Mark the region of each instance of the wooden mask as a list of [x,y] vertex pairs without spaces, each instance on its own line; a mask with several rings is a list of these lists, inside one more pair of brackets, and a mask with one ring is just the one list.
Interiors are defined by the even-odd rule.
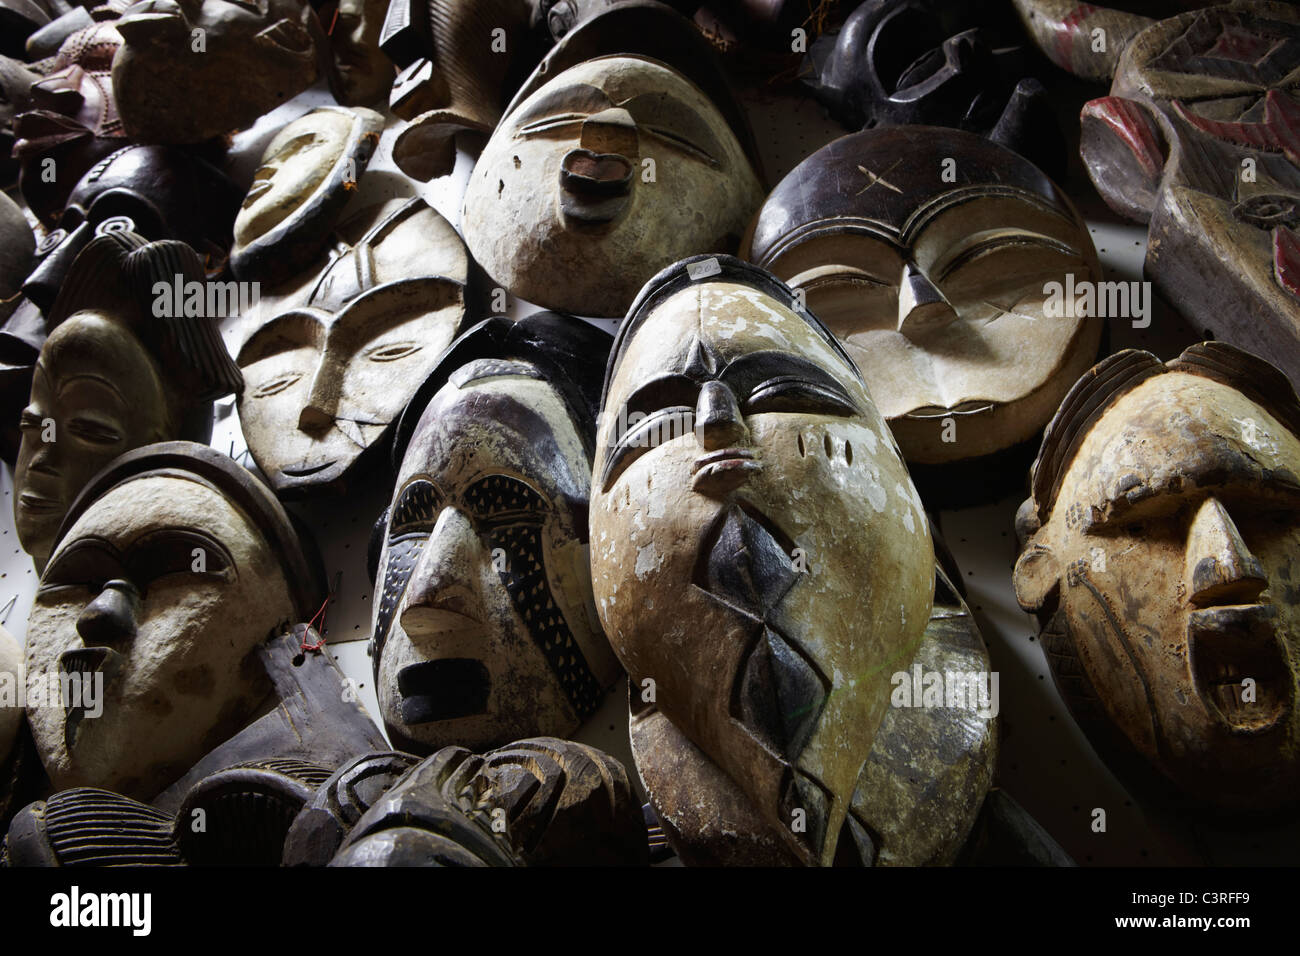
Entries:
[[252,124],[258,118],[309,87],[317,79],[326,42],[311,6],[298,0],[269,0],[254,5],[227,0],[136,0],[115,23],[124,41],[113,62],[112,80],[123,124],[133,140],[157,143],[196,143]]
[[[286,514],[268,489],[226,456],[191,442],[150,445],[117,458],[88,485],[69,513],[42,577],[28,623],[27,668],[28,701],[40,699],[45,705],[27,707],[38,752],[56,789],[92,785],[148,800],[247,722],[271,688],[254,652],[269,635],[318,611],[320,587]],[[57,687],[64,674],[100,689],[95,700],[73,696],[52,707],[47,694],[38,698],[37,683]]]
[[[861,132],[834,141],[796,167],[771,194],[755,220],[743,255],[799,290],[814,313],[838,336],[863,373],[877,407],[887,420],[909,464],[947,464],[1001,452],[1033,437],[1049,418],[1072,383],[1095,360],[1104,322],[1099,318],[1049,317],[1050,284],[1089,283],[1102,277],[1086,225],[1060,190],[1030,163],[1009,150],[967,132],[925,127],[895,127]],[[944,182],[945,161],[949,161],[954,182]]]
[[14,518],[19,541],[42,570],[66,511],[88,480],[113,458],[141,445],[178,438],[208,439],[211,431],[211,401],[241,387],[240,373],[227,354],[213,318],[158,315],[155,283],[203,282],[204,272],[193,249],[174,241],[147,243],[134,233],[118,231],[93,239],[78,256],[46,322],[53,329],[41,348],[33,376],[30,400],[21,417],[22,440],[15,469]]
[[576,320],[544,313],[515,323],[500,317],[479,324],[453,344],[404,415],[395,441],[394,461],[399,463],[392,504],[378,529],[372,652],[381,716],[395,746],[425,754],[455,741],[479,751],[528,734],[570,735],[592,714],[620,672],[595,616],[588,562],[586,519],[600,369],[609,347],[609,335]]
[[1013,575],[1017,598],[1043,625],[1042,642],[1059,688],[1094,746],[1122,772],[1161,776],[1194,802],[1241,810],[1265,810],[1294,802],[1300,777],[1300,718],[1295,705],[1300,669],[1300,598],[1293,583],[1300,568],[1300,403],[1283,374],[1265,362],[1221,342],[1193,346],[1166,365],[1147,352],[1127,350],[1102,361],[1075,385],[1049,427],[1032,474],[1032,496],[1017,519],[1024,546]]
[[384,118],[370,109],[322,106],[285,125],[267,145],[251,186],[233,225],[234,239],[230,260],[232,272],[241,279],[279,280],[312,263],[328,239],[330,231],[355,189],[379,140]]
[[409,770],[356,822],[331,866],[557,866],[644,865],[647,861],[645,827],[625,769],[618,761],[594,748],[568,741],[544,737],[522,740],[480,756],[460,747],[446,747]]
[[368,207],[338,228],[328,263],[300,289],[299,304],[255,326],[237,355],[247,385],[237,403],[243,435],[255,462],[279,495],[287,497],[343,492],[372,449],[384,446],[391,427],[458,330],[465,315],[469,259],[460,238],[442,216],[419,198]]
[[1097,190],[1118,213],[1150,223],[1145,273],[1164,297],[1205,335],[1269,356],[1296,383],[1300,381],[1300,151],[1295,132],[1300,103],[1300,11],[1288,3],[1237,2],[1162,20],[1139,33],[1123,52],[1109,96],[1088,103],[1082,113],[1081,152]]
[[623,324],[607,372],[592,491],[591,541],[594,594],[605,631],[637,690],[652,687],[659,710],[734,781],[800,860],[829,863],[858,776],[889,703],[888,662],[912,660],[932,608],[934,556],[928,523],[897,448],[851,360],[833,335],[810,313],[796,310],[795,293],[770,275],[730,257],[697,257],[668,268],[646,285]]
[[[616,6],[570,33],[520,91],[477,162],[466,193],[462,222],[467,245],[489,275],[513,294],[544,307],[587,316],[620,317],[644,282],[658,269],[694,253],[733,251],[762,194],[747,148],[748,132],[733,103],[710,98],[731,95],[709,70],[712,53],[686,20],[667,8],[655,13],[635,51],[622,53],[611,31],[628,15],[638,27],[642,3],[627,12]],[[638,34],[618,33],[620,41]],[[683,64],[695,56],[699,65]]]
[[395,74],[393,64],[379,48],[380,36],[388,7],[386,0],[339,0],[336,18],[329,36],[337,80],[339,102],[349,106],[376,106],[386,102]]

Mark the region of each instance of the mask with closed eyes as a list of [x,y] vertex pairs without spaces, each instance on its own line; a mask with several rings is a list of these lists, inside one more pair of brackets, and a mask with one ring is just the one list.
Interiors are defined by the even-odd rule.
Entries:
[[[612,18],[638,15],[615,8],[572,31],[517,96],[479,158],[466,191],[462,221],[467,245],[488,274],[513,294],[540,306],[581,315],[615,317],[623,315],[641,285],[657,270],[689,254],[733,251],[763,193],[747,151],[748,133],[724,86],[710,83],[710,50],[700,49],[695,70],[680,63],[702,41],[672,33],[649,33],[664,44],[644,53],[589,57],[570,64],[564,55],[582,47],[584,36]],[[669,9],[664,12],[670,24],[687,21]]]
[[158,316],[155,283],[202,282],[205,274],[195,252],[183,243],[171,241],[150,243],[131,232],[117,231],[93,239],[77,257],[47,319],[52,330],[42,346],[34,368],[29,400],[20,417],[22,437],[15,470],[14,519],[19,541],[41,571],[67,511],[85,484],[114,457],[146,444],[180,438],[208,439],[212,430],[211,401],[240,388],[240,374],[225,349],[215,322],[208,317]]
[[770,195],[752,226],[745,257],[789,283],[844,344],[860,370],[910,465],[941,465],[1000,453],[1033,437],[1049,419],[1072,382],[1095,360],[1103,324],[1099,318],[1051,314],[1051,284],[1086,283],[1100,278],[1100,268],[1085,224],[1053,183],[1022,157],[970,133],[923,127],[900,127],[865,131],[836,140],[800,164]]
[[592,582],[601,620],[635,690],[652,686],[658,710],[736,783],[796,857],[811,864],[831,861],[853,790],[889,701],[889,672],[912,661],[932,608],[934,555],[926,517],[898,450],[854,365],[835,338],[773,276],[730,257],[697,257],[663,271],[643,289],[620,332],[607,372],[594,473],[591,515]]
[[[317,610],[319,587],[286,514],[269,490],[225,455],[187,441],[151,445],[117,458],[89,484],[69,514],[42,577],[28,622],[27,664],[28,716],[38,751],[56,789],[89,785],[148,800],[247,722],[270,688],[254,648],[290,622],[305,620]],[[61,678],[96,690],[51,701],[49,687],[58,688]]]
[[383,445],[398,416],[454,337],[465,315],[469,259],[453,227],[421,199],[369,207],[337,230],[327,265],[302,285],[294,298],[303,304],[280,313],[252,330],[236,358],[247,383],[237,403],[243,435],[252,457],[277,493],[285,497],[343,492],[354,473],[370,459],[369,450]]
[[426,753],[455,741],[478,752],[527,734],[569,735],[591,716],[620,671],[595,618],[588,565],[586,519],[599,368],[609,346],[608,335],[573,319],[542,313],[516,323],[497,317],[475,327],[451,348],[402,419],[396,445],[403,450],[392,503],[377,531],[376,600],[372,652],[381,714],[391,740],[403,749]]
[[171,144],[196,143],[250,125],[260,117],[310,86],[318,78],[325,38],[311,6],[298,0],[139,0],[127,7],[115,24],[124,41],[113,62],[112,80],[123,124],[134,141]]
[[1109,357],[1076,384],[1049,427],[1031,477],[1033,492],[1017,519],[1024,545],[1013,575],[1019,604],[1040,617],[1043,645],[1058,685],[1081,728],[1117,772],[1193,806],[1251,812],[1294,805],[1300,773],[1300,717],[1295,706],[1300,678],[1300,521],[1300,400],[1278,368],[1224,343],[1203,343],[1166,364],[1147,352],[1128,350]]

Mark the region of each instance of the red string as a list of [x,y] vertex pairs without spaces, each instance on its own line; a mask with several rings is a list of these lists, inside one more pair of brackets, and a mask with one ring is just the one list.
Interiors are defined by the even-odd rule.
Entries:
[[317,632],[321,635],[319,642],[312,644],[301,642],[300,647],[302,651],[321,651],[327,642],[324,633],[324,616],[326,609],[333,598],[332,594],[328,595],[318,611],[308,622],[308,629],[316,625],[318,618],[321,622]]

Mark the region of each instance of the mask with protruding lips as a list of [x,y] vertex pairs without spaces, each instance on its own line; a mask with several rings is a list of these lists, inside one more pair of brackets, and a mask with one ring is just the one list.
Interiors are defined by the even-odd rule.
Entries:
[[1194,801],[1237,809],[1268,810],[1294,801],[1299,774],[1300,717],[1295,709],[1300,666],[1300,527],[1300,403],[1282,373],[1261,360],[1218,342],[1193,347],[1167,366],[1148,353],[1129,351],[1112,356],[1080,380],[1050,426],[1034,470],[1034,494],[1021,511],[1021,527],[1029,535],[1014,574],[1019,602],[1044,622],[1043,642],[1060,687],[1091,740],[1123,771],[1153,769]]
[[895,444],[850,358],[816,318],[798,308],[793,292],[768,274],[728,257],[696,257],[664,271],[643,289],[622,329],[609,365],[597,449],[591,520],[593,584],[601,619],[635,689],[653,686],[658,709],[744,790],[765,821],[784,834],[797,858],[821,864],[832,859],[854,785],[888,704],[888,672],[911,660],[927,623],[933,591],[933,551],[925,515]]

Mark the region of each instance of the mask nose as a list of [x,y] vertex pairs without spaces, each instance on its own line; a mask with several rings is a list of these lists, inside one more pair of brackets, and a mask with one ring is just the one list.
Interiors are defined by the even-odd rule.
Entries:
[[306,405],[301,409],[298,424],[299,430],[311,434],[319,433],[329,428],[334,422],[341,395],[341,374],[326,356],[318,368],[312,382]]
[[1217,606],[1254,603],[1268,584],[1261,563],[1248,549],[1227,511],[1217,499],[1210,497],[1200,505],[1189,529],[1187,544],[1186,584],[1191,603],[1197,607]]
[[[93,237],[94,231],[90,223],[82,221],[40,260],[36,268],[29,274],[22,287],[22,293],[44,313],[49,312],[76,256]],[[65,221],[71,218],[66,211],[63,217]]]
[[711,380],[702,387],[697,404],[695,419],[695,433],[700,444],[707,452],[740,444],[747,439],[747,431],[736,399],[731,389],[721,382]]
[[956,312],[937,287],[911,262],[905,265],[899,289],[898,331],[909,338],[943,328],[957,318]]
[[78,633],[86,644],[92,646],[115,646],[134,639],[137,631],[137,620],[141,607],[140,592],[129,582],[118,578],[105,583],[100,593],[83,611],[76,623]]
[[486,561],[482,543],[468,517],[459,510],[448,508],[442,511],[413,571],[406,590],[406,605],[400,617],[401,628],[412,638],[427,637],[452,632],[475,632],[481,627],[481,599],[478,592],[478,576]]
[[637,156],[639,148],[638,131],[634,120],[628,111],[620,108],[611,108],[592,115],[583,122],[580,137],[580,144],[582,148],[598,154],[614,154],[631,159]]

